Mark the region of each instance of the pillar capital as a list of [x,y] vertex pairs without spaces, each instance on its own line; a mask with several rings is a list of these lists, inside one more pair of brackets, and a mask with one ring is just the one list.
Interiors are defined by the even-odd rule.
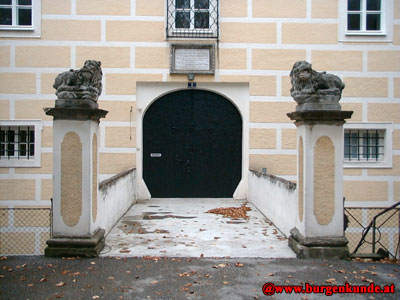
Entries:
[[55,107],[51,108],[45,108],[44,110],[47,115],[53,116],[54,120],[77,120],[83,121],[90,120],[98,122],[107,115],[108,111],[96,108],[80,107]]
[[302,125],[315,125],[319,124],[324,125],[333,125],[342,126],[346,121],[344,120],[352,118],[353,111],[332,110],[307,110],[303,111],[297,111],[286,114],[290,119],[295,121],[295,125],[298,127]]

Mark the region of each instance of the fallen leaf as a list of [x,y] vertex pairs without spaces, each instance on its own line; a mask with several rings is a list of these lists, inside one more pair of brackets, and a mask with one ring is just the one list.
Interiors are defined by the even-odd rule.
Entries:
[[331,278],[324,281],[327,283],[335,283],[336,281],[336,279],[335,278]]
[[47,280],[47,279],[43,277],[43,278],[40,279],[40,282],[46,282]]
[[66,285],[66,283],[61,281],[62,282],[60,282],[57,284],[56,285],[57,287],[61,287],[65,285]]
[[0,275],[0,278],[4,278],[4,275]]
[[224,285],[228,285],[230,283],[228,281],[224,281],[223,283]]
[[242,267],[245,266],[241,263],[238,262],[234,265],[237,267]]
[[114,280],[116,278],[112,277],[108,277],[109,280]]
[[91,298],[93,299],[99,299],[100,297],[96,295]]
[[62,298],[63,296],[63,294],[60,294],[56,293],[55,296],[57,298]]
[[269,273],[266,275],[270,276],[274,276],[274,274],[273,273]]
[[31,283],[26,285],[29,287],[35,286],[33,285],[35,284]]
[[151,284],[153,284],[153,285],[158,283],[158,281],[156,280],[154,281],[152,281]]
[[[89,263],[92,265],[94,265],[97,264],[93,261]],[[94,295],[94,297],[95,297],[95,296]]]
[[21,265],[22,268],[24,268],[28,265],[26,264]]

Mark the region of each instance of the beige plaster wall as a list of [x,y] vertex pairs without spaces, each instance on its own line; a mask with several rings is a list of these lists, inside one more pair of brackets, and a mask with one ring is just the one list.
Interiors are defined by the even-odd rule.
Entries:
[[[395,0],[393,43],[342,43],[338,38],[341,13],[338,8],[339,0],[282,0],[220,0],[220,35],[216,50],[216,75],[196,76],[196,81],[219,82],[248,82],[250,86],[249,105],[249,125],[250,167],[258,170],[265,167],[272,173],[296,182],[297,156],[295,127],[285,114],[295,109],[295,102],[291,99],[289,71],[296,60],[309,60],[317,71],[327,71],[341,76],[346,85],[341,102],[343,109],[354,110],[352,121],[363,122],[393,122],[395,130],[393,137],[393,167],[386,169],[344,169],[345,195],[348,201],[386,203],[394,201],[394,180],[399,176],[400,88],[400,0]],[[48,200],[52,195],[52,141],[51,118],[43,114],[43,108],[54,105],[55,94],[52,85],[57,74],[70,68],[79,68],[86,59],[102,60],[104,89],[99,102],[100,107],[109,111],[106,119],[102,120],[99,141],[99,180],[135,166],[136,150],[136,82],[141,81],[187,81],[187,76],[169,75],[169,46],[171,42],[165,39],[165,1],[159,0],[114,1],[78,0],[42,0],[42,29],[40,38],[0,38],[0,119],[40,119],[45,122],[42,134],[41,168],[0,168],[0,187],[3,183],[7,191],[0,194],[0,201],[21,200],[34,203]],[[183,42],[215,43],[214,40],[187,40]],[[381,194],[375,195],[374,185]]]

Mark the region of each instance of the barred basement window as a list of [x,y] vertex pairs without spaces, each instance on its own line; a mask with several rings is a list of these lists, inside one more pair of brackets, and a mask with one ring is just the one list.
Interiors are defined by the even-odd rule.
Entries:
[[41,130],[42,126],[41,121],[36,121],[11,120],[7,121],[0,121],[0,167],[36,167],[40,166],[41,158],[40,148],[41,140]]
[[218,0],[167,0],[167,37],[199,38],[218,38]]
[[344,133],[344,156],[345,160],[350,161],[382,161],[384,158],[384,142],[385,130],[368,130],[346,129]]
[[27,159],[32,159],[35,154],[35,143],[34,126],[10,126],[0,126],[0,159],[18,159],[22,158]]

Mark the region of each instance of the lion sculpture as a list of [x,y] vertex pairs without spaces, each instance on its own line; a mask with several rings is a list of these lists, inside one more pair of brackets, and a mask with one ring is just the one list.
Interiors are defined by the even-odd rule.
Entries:
[[87,99],[96,102],[102,91],[102,77],[101,62],[93,60],[86,60],[83,67],[81,69],[77,70],[70,69],[70,70],[59,74],[56,78],[53,86],[56,90],[57,99]]
[[341,79],[338,76],[324,72],[318,72],[313,70],[311,64],[305,61],[297,61],[294,65],[290,73],[292,87],[290,91],[292,96],[296,102],[300,105],[304,103],[317,103],[331,105],[331,108],[335,107],[340,109],[340,105],[338,103],[341,97],[342,91],[345,86]]

